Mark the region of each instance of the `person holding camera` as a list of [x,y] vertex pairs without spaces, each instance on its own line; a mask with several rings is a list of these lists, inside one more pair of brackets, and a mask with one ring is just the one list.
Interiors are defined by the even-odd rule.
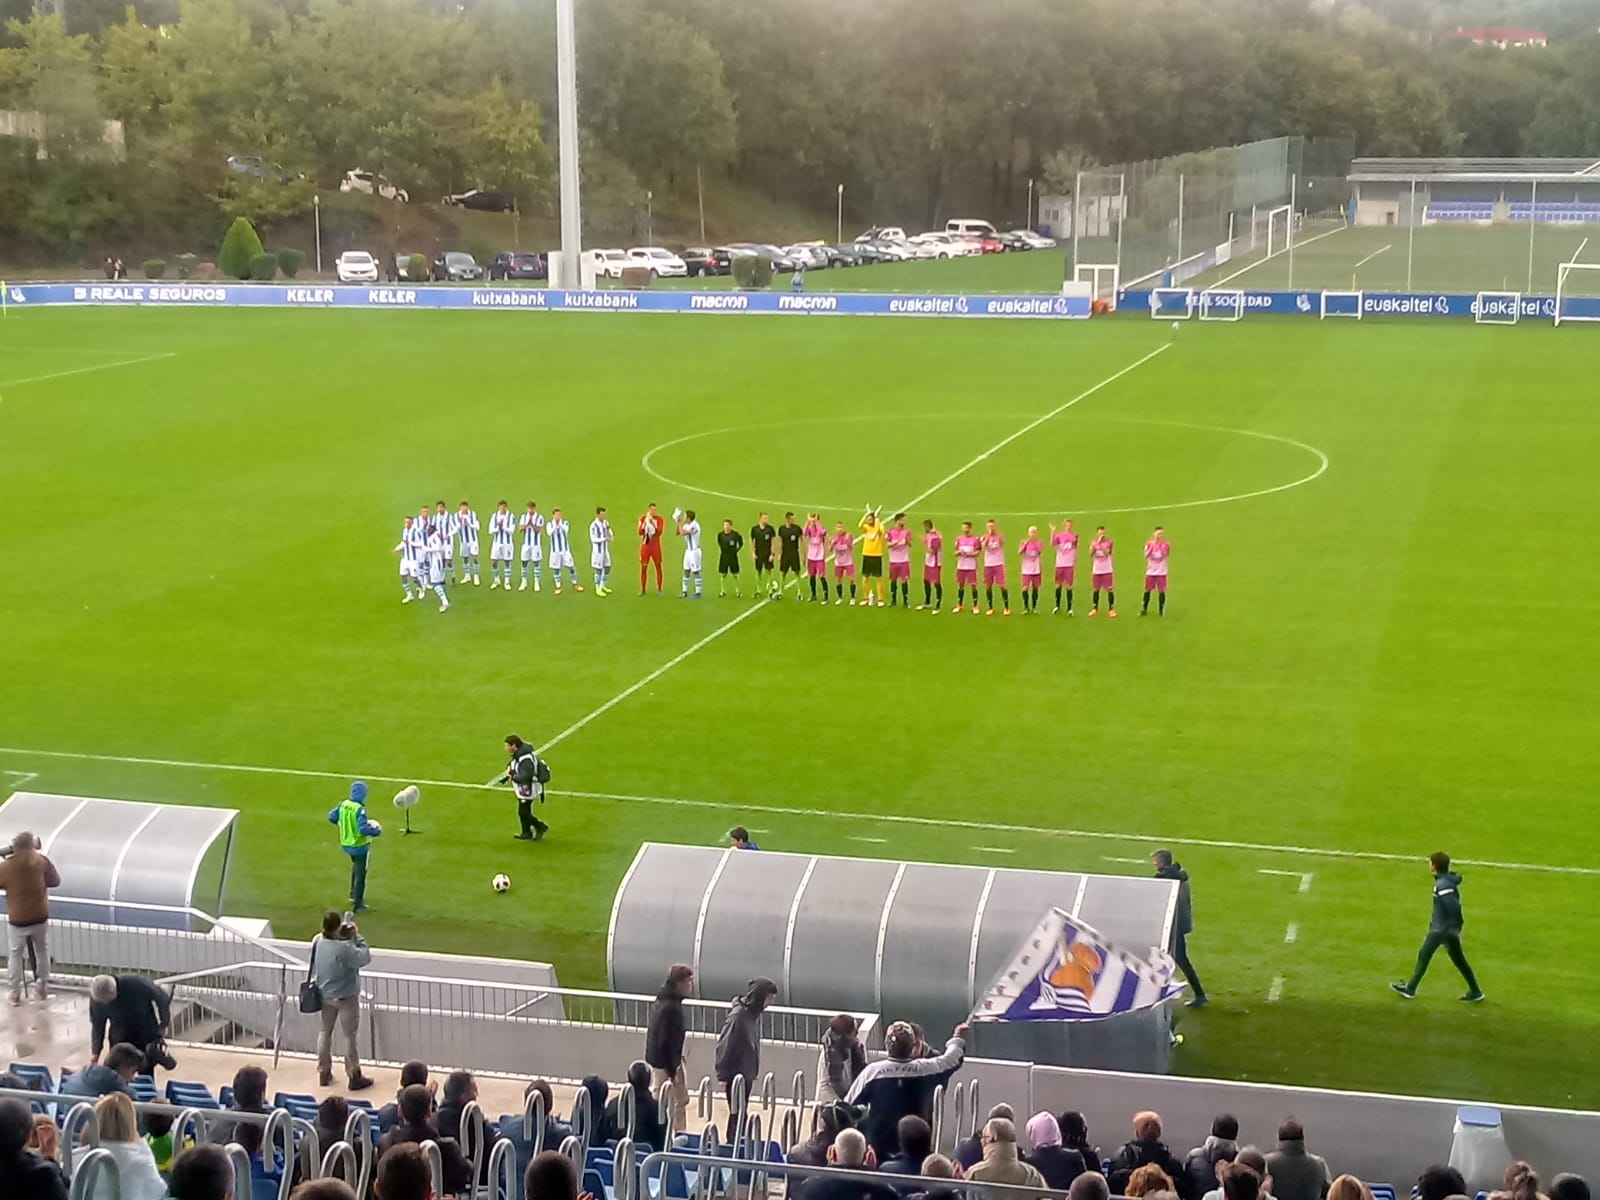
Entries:
[[319,1083],[325,1088],[332,1085],[332,1044],[336,1026],[342,1030],[347,1042],[344,1060],[349,1090],[356,1091],[372,1087],[374,1081],[362,1073],[357,1042],[360,1020],[360,969],[371,962],[369,943],[360,934],[353,913],[328,910],[323,919],[322,934],[311,944],[308,974],[321,996],[321,1030],[318,1040]]
[[0,850],[0,891],[5,892],[7,905],[7,952],[12,1005],[20,1005],[24,997],[24,966],[31,950],[34,963],[38,999],[46,1000],[50,963],[47,945],[47,929],[49,914],[49,889],[61,886],[59,873],[48,857],[43,854],[41,841],[29,831],[16,834],[8,847]]

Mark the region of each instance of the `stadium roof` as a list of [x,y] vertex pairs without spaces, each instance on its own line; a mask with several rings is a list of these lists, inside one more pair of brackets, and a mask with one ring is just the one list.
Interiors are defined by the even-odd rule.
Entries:
[[1408,182],[1412,180],[1438,182],[1541,182],[1568,183],[1591,179],[1600,184],[1600,160],[1568,158],[1357,158],[1352,161],[1348,182]]

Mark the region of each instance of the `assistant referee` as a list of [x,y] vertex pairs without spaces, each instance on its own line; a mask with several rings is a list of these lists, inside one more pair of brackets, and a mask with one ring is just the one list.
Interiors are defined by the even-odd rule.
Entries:
[[780,577],[777,594],[781,594],[781,585],[792,571],[798,587],[801,574],[800,545],[803,534],[802,527],[795,521],[795,513],[791,511],[785,513],[785,523],[777,530],[780,547],[779,562],[779,571]]
[[757,524],[751,528],[749,538],[756,576],[753,597],[759,599],[764,587],[770,597],[775,598],[780,594],[779,584],[774,573],[773,554],[774,544],[778,536],[778,530],[769,523],[769,514],[761,512]]

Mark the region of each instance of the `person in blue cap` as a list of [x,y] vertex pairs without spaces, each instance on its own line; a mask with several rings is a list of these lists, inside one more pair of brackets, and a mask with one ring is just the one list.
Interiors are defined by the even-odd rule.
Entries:
[[364,781],[356,780],[351,785],[348,797],[329,813],[328,822],[338,828],[341,846],[351,863],[351,905],[353,911],[360,912],[368,908],[364,900],[369,849],[372,840],[382,834],[381,825],[368,817],[365,806],[369,786]]

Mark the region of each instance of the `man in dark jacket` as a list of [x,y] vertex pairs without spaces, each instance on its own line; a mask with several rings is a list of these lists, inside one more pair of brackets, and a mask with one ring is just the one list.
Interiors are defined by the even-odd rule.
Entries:
[[[461,1126],[466,1105],[478,1099],[478,1089],[475,1077],[469,1071],[456,1070],[447,1077],[443,1090],[444,1098],[435,1111],[435,1121],[441,1134],[463,1146],[466,1140]],[[484,1121],[483,1161],[479,1181],[487,1183],[487,1164],[489,1152],[499,1137],[499,1128]]]
[[60,1090],[65,1095],[93,1099],[115,1092],[129,1093],[129,1083],[143,1069],[144,1053],[139,1047],[124,1043],[117,1043],[108,1052],[104,1063],[92,1063],[82,1071],[63,1077]]
[[682,1002],[693,993],[694,977],[692,966],[680,963],[671,966],[652,1009],[646,1035],[644,1060],[652,1070],[652,1087],[658,1088],[664,1082],[670,1082],[673,1099],[674,1123],[680,1129],[685,1127],[688,1118],[689,1098],[686,1080],[685,1050],[686,1028]]
[[145,977],[100,975],[93,978],[90,985],[91,1061],[98,1062],[106,1043],[107,1029],[112,1044],[129,1043],[145,1051],[145,1074],[159,1065],[171,1072],[177,1065],[166,1049],[164,1038],[170,1026],[170,997],[166,991]]
[[413,1085],[425,1085],[431,1096],[436,1090],[436,1082],[429,1078],[430,1073],[427,1064],[418,1060],[412,1060],[404,1063],[400,1071],[399,1086],[395,1099],[377,1110],[376,1117],[379,1133],[385,1133],[399,1122],[399,1097],[406,1087]]
[[1156,878],[1177,881],[1179,888],[1169,947],[1173,959],[1190,985],[1193,994],[1186,1002],[1186,1007],[1197,1008],[1208,1004],[1208,998],[1187,953],[1187,938],[1193,929],[1192,902],[1189,875],[1175,860],[1169,849],[1159,849],[1151,855]]
[[1191,1197],[1201,1197],[1220,1185],[1220,1178],[1217,1173],[1217,1163],[1233,1161],[1237,1157],[1238,1120],[1230,1114],[1221,1114],[1214,1118],[1210,1134],[1202,1145],[1191,1150],[1185,1160],[1185,1171],[1189,1179]]
[[832,1018],[823,1037],[819,1054],[816,1099],[818,1104],[831,1103],[843,1099],[854,1080],[866,1067],[865,1052],[860,1040],[858,1019],[848,1014],[839,1014]]
[[1408,981],[1391,983],[1391,988],[1405,998],[1413,998],[1437,950],[1442,946],[1469,988],[1460,998],[1463,1003],[1478,1003],[1486,998],[1462,949],[1461,940],[1464,918],[1460,895],[1461,875],[1450,870],[1450,856],[1440,850],[1429,857],[1433,875],[1432,911],[1430,927],[1419,952],[1412,977]]
[[509,758],[507,770],[496,782],[512,784],[517,796],[517,810],[521,831],[515,836],[520,840],[541,840],[550,827],[533,814],[533,804],[544,799],[544,789],[538,778],[539,761],[533,749],[516,734],[506,736],[504,744]]
[[745,1080],[748,1096],[759,1084],[761,1025],[761,1015],[778,993],[777,986],[770,978],[758,977],[750,981],[745,994],[733,999],[716,1047],[714,1068],[717,1080],[722,1083],[730,1108],[727,1132],[729,1141],[737,1140],[738,1116],[731,1110],[733,1081],[740,1076]]
[[862,1130],[880,1162],[894,1156],[900,1150],[898,1128],[901,1117],[930,1112],[930,1097],[937,1087],[948,1082],[964,1061],[966,1024],[957,1026],[943,1053],[933,1057],[916,1057],[918,1038],[911,1024],[895,1021],[886,1032],[885,1044],[888,1057],[869,1064],[852,1084],[845,1101],[854,1105],[865,1105],[868,1111]]
[[25,1147],[33,1126],[32,1113],[24,1102],[4,1099],[0,1104],[0,1195],[9,1200],[67,1200],[68,1187],[59,1166]]
[[431,1140],[439,1144],[443,1165],[443,1190],[448,1196],[468,1191],[472,1185],[472,1170],[457,1141],[444,1137],[432,1116],[433,1098],[425,1086],[413,1085],[403,1089],[399,1101],[401,1120],[379,1143],[378,1154],[380,1162],[384,1154],[396,1146],[408,1143],[420,1143]]
[[1162,1124],[1159,1115],[1153,1112],[1140,1112],[1134,1118],[1134,1139],[1125,1144],[1114,1160],[1108,1180],[1113,1196],[1125,1196],[1128,1183],[1135,1169],[1148,1164],[1154,1164],[1172,1178],[1182,1200],[1199,1200],[1191,1194],[1189,1179],[1182,1164],[1162,1141]]
[[[881,1173],[914,1177],[921,1176],[923,1163],[933,1151],[931,1126],[921,1116],[909,1115],[901,1118],[897,1127],[899,1152],[879,1162],[879,1169]],[[910,1185],[897,1188],[902,1194],[909,1195],[921,1190],[921,1185]]]

